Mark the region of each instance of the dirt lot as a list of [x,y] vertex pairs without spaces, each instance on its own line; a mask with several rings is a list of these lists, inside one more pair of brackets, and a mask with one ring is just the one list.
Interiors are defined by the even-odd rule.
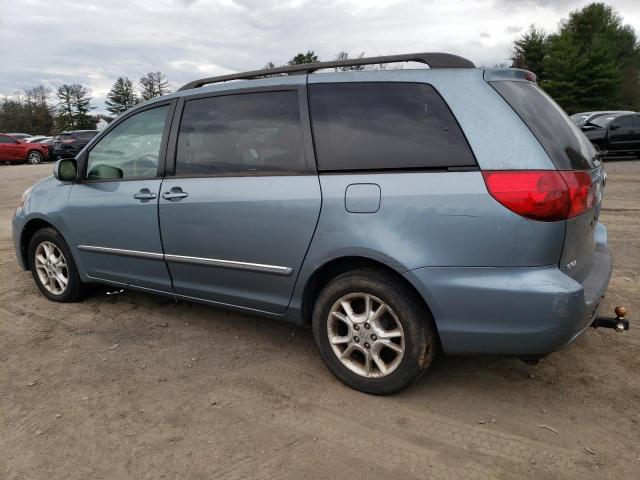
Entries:
[[[569,347],[532,367],[514,359],[480,358],[441,358],[418,383],[397,396],[382,398],[364,395],[344,387],[322,366],[308,330],[254,317],[132,292],[111,297],[99,292],[80,304],[62,305],[48,302],[36,288],[29,273],[18,269],[10,236],[10,218],[24,188],[50,172],[51,165],[0,167],[0,479],[203,478],[439,478],[640,479],[640,325],[623,335],[610,330],[590,330]],[[609,178],[602,219],[608,226],[615,257],[615,270],[604,312],[624,302],[633,318],[640,319],[640,162],[611,162],[607,167]]]

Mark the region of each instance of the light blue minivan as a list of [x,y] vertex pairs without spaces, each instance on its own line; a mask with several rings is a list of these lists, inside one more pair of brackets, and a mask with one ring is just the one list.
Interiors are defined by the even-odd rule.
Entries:
[[[592,323],[605,292],[612,268],[605,227],[598,223],[605,175],[594,148],[558,105],[536,85],[533,73],[512,69],[479,69],[462,57],[439,53],[425,53],[292,66],[203,79],[188,84],[175,93],[134,106],[98,135],[75,158],[58,161],[51,176],[26,191],[12,223],[17,256],[47,299],[64,302],[79,301],[90,282],[134,289],[229,308],[312,326],[319,351],[328,368],[348,386],[381,395],[399,391],[426,371],[437,349],[450,354],[500,354],[536,359],[567,345]],[[425,62],[430,69],[330,71],[351,67],[404,61]]]

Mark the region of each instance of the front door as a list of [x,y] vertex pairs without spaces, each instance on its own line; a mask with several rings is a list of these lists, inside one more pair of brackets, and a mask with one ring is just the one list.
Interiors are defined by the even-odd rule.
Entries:
[[13,138],[9,136],[4,135],[0,135],[0,160],[6,161],[25,160],[26,156],[24,152],[24,149],[18,141]]
[[175,176],[165,178],[162,185],[159,212],[165,258],[173,279],[175,293],[182,296],[280,314],[286,309],[298,274],[317,223],[321,201],[319,182],[313,165],[309,134],[303,131],[301,117],[306,118],[304,87],[292,87],[286,90],[212,96],[186,100],[177,139]]
[[158,165],[162,164],[167,134],[166,124],[171,105],[164,104],[127,116],[91,147],[80,170],[83,180],[72,186],[68,202],[68,229],[72,246],[84,270],[92,278],[164,292],[171,292],[171,281],[164,261],[158,222],[158,203],[161,181]]

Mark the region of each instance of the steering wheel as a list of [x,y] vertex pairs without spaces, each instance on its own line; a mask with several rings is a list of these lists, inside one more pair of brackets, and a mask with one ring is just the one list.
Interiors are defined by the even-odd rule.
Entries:
[[142,177],[155,176],[157,168],[157,162],[158,158],[157,155],[151,154],[143,154],[133,161],[133,175],[136,177]]

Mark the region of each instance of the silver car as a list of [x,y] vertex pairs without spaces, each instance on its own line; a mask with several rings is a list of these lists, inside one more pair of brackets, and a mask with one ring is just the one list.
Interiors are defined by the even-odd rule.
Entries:
[[[603,168],[591,144],[558,105],[537,86],[531,73],[513,69],[477,69],[470,61],[453,55],[424,53],[293,66],[196,80],[174,93],[133,107],[100,132],[75,158],[58,161],[53,175],[26,191],[12,221],[17,257],[46,298],[65,303],[81,299],[92,282],[214,305],[310,326],[322,358],[333,374],[352,388],[375,394],[395,393],[421,376],[439,350],[447,354],[503,354],[533,360],[566,346],[592,323],[607,287],[612,267],[605,227],[598,223],[604,182]],[[336,66],[415,61],[429,64],[430,69],[318,72]]]

